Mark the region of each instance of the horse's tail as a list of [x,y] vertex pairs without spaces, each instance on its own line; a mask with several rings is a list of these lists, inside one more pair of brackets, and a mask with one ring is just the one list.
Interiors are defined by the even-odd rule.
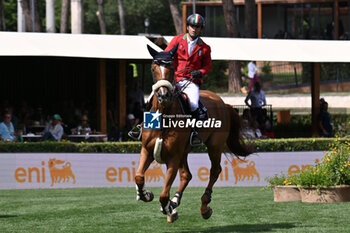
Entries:
[[226,143],[230,151],[234,154],[238,156],[247,156],[253,152],[253,147],[254,146],[245,144],[242,138],[240,133],[241,129],[241,124],[242,126],[241,120],[238,114],[235,109],[231,106],[227,104],[226,103],[226,108],[229,112],[230,120],[230,129],[229,136],[227,139]]

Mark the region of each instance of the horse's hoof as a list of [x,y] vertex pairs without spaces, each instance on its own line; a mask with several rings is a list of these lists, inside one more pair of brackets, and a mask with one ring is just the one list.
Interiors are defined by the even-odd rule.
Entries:
[[151,202],[154,198],[154,194],[150,191],[146,191],[141,194],[139,192],[137,195],[137,199],[136,197],[137,200],[141,200],[145,202]]
[[208,211],[202,214],[202,217],[205,219],[209,219],[211,216],[213,211],[212,210],[209,206],[208,208]]
[[176,221],[178,218],[178,214],[176,211],[175,213],[169,216],[167,216],[167,222],[171,223]]
[[149,199],[148,202],[150,202],[154,199],[154,195],[153,192],[149,191],[148,191],[147,195],[149,195],[148,198]]

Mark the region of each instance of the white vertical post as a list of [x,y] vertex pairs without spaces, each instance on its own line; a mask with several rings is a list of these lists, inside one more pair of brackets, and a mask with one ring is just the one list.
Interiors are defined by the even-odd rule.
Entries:
[[55,0],[46,0],[46,31],[51,33],[55,33],[56,32],[55,27]]
[[20,32],[24,32],[26,31],[25,22],[25,17],[24,17],[22,8],[21,3],[22,1],[21,0],[17,0],[17,31]]
[[79,34],[83,33],[83,0],[71,0],[71,30],[73,34]]
[[192,6],[193,14],[197,13],[196,12],[196,0],[192,0]]

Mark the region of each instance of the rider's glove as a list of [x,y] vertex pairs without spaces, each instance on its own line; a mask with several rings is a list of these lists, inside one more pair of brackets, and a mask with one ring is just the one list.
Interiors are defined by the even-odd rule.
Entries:
[[195,79],[203,77],[202,76],[202,72],[198,70],[194,70],[190,72],[193,79],[194,78]]

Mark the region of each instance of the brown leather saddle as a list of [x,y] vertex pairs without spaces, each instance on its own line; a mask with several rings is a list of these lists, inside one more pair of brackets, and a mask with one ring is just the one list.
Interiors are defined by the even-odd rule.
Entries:
[[[188,94],[182,93],[178,97],[179,103],[182,110],[182,113],[186,115],[192,115],[192,112],[191,112],[189,99],[187,95]],[[199,113],[201,116],[201,118],[205,120],[209,118],[209,115],[207,109],[201,101],[199,99]]]

